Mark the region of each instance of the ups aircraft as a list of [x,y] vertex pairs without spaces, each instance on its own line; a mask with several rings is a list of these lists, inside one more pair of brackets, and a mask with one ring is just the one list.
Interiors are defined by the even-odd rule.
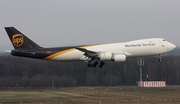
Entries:
[[32,58],[47,60],[58,61],[81,61],[88,62],[87,66],[90,67],[96,67],[98,64],[100,68],[102,68],[106,61],[122,62],[126,61],[126,58],[131,57],[137,57],[148,56],[159,55],[159,57],[158,61],[161,62],[161,55],[165,53],[169,52],[176,48],[177,47],[173,44],[167,41],[162,38],[156,38],[142,39],[126,42],[103,44],[98,44],[82,45],[76,46],[60,47],[48,48],[44,48],[40,46],[27,37],[22,33],[13,27],[5,27],[5,29],[11,41],[14,48],[15,49],[11,51],[11,55],[16,56]]

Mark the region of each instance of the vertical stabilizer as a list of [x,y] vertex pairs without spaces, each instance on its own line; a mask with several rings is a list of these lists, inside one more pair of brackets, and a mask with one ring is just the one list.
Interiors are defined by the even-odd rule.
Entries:
[[10,39],[13,46],[14,46],[15,50],[24,49],[28,49],[28,50],[41,48],[41,47],[27,37],[19,31],[13,27],[5,27],[5,29]]

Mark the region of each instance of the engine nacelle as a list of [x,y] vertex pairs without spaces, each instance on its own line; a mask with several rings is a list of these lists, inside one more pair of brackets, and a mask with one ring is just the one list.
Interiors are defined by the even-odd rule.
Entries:
[[99,53],[99,56],[97,57],[99,57],[101,61],[108,61],[112,60],[112,53],[104,52],[106,53]]
[[122,62],[126,61],[126,55],[124,54],[115,54],[114,56],[113,54],[112,60],[115,62]]
[[126,61],[126,55],[124,54],[117,54],[106,52],[104,53],[99,53],[99,56],[97,57],[99,57],[101,61],[111,61],[111,60],[115,62],[122,62]]

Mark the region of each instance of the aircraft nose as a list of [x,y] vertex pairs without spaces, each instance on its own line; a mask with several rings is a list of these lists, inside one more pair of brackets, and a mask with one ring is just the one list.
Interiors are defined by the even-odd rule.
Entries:
[[170,43],[169,44],[168,46],[170,50],[174,50],[176,47],[174,44]]

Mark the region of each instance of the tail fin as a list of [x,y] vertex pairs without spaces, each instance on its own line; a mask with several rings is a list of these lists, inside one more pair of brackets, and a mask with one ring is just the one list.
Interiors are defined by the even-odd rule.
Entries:
[[5,29],[11,41],[13,46],[14,46],[15,50],[24,49],[28,49],[28,50],[41,48],[43,47],[41,47],[27,37],[19,31],[13,27],[5,27]]

